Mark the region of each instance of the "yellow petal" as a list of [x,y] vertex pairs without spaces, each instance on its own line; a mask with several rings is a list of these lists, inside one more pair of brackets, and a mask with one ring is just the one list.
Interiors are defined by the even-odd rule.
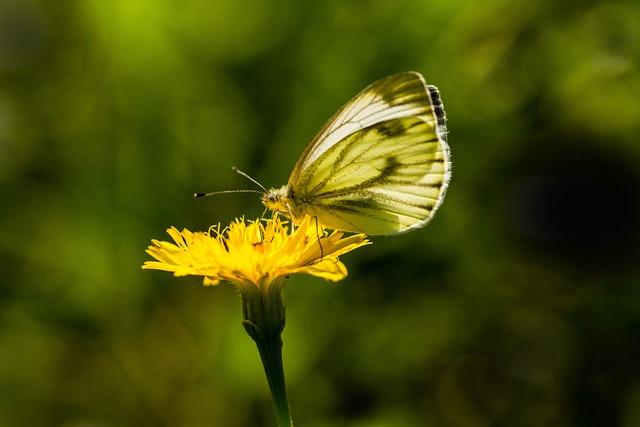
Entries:
[[341,280],[347,276],[347,269],[343,263],[336,259],[326,259],[314,265],[300,268],[291,273],[304,273],[323,278],[335,282]]

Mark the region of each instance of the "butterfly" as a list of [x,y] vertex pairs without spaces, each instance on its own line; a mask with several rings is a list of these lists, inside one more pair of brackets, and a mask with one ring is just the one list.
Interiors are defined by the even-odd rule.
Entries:
[[270,210],[290,217],[295,223],[307,214],[328,228],[371,235],[385,235],[401,233],[427,225],[443,201],[451,175],[450,155],[447,140],[446,118],[438,89],[432,85],[427,85],[423,76],[416,72],[404,72],[378,80],[364,89],[338,111],[307,146],[297,162],[286,185],[268,190],[244,172],[234,169],[261,187],[265,193],[254,190],[232,190],[207,193],[195,193],[195,198],[226,193],[253,192],[262,193],[261,202]]
[[338,111],[307,146],[297,162],[286,185],[268,190],[261,196],[262,203],[271,210],[288,216],[293,220],[309,215],[328,228],[371,235],[385,235],[401,233],[421,227],[428,223],[443,201],[451,175],[450,155],[447,140],[446,118],[438,89],[434,86],[427,85],[423,76],[416,72],[403,72],[376,81],[360,92]]

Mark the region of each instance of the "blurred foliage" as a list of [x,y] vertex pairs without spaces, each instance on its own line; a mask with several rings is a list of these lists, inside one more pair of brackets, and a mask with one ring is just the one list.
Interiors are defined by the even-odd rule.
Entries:
[[270,186],[282,185],[302,149],[326,119],[351,96],[378,77],[413,68],[440,88],[448,114],[455,174],[444,206],[427,229],[397,237],[374,239],[374,245],[345,257],[351,276],[337,286],[302,277],[293,278],[286,291],[288,314],[284,351],[293,415],[300,427],[454,426],[640,426],[640,271],[638,267],[640,162],[640,7],[637,2],[462,0],[384,2],[370,0],[313,2],[275,1],[0,0],[0,247],[3,271],[0,291],[0,426],[268,426],[274,424],[268,392],[255,347],[241,328],[239,299],[230,286],[203,288],[198,280],[140,271],[146,245],[171,225],[202,230],[240,215],[256,218],[262,211],[256,196],[242,194],[202,200],[191,200],[192,192],[253,187],[230,169],[234,164]]

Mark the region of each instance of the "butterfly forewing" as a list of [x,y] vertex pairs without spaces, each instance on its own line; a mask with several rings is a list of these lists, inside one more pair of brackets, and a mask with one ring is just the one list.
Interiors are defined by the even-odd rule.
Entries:
[[423,225],[430,219],[442,200],[449,179],[449,156],[445,139],[444,114],[435,88],[427,87],[419,73],[403,73],[380,80],[369,86],[342,108],[309,145],[298,162],[288,183],[296,197],[296,203],[304,203],[303,211],[317,217],[324,224],[333,228],[370,234],[393,234]]

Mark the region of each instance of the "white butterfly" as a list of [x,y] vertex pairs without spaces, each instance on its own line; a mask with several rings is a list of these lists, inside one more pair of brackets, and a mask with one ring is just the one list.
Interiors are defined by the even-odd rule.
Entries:
[[451,167],[446,136],[445,115],[437,87],[426,84],[421,74],[413,71],[390,76],[373,83],[357,95],[335,114],[306,148],[293,170],[287,185],[267,191],[261,199],[266,207],[296,219],[308,214],[327,227],[372,235],[399,233],[423,226],[431,219],[443,200],[449,182]]
[[[422,75],[416,72],[405,72],[386,77],[370,85],[353,98],[334,115],[306,148],[296,164],[287,184],[277,189],[264,190],[261,202],[269,209],[289,216],[295,223],[305,215],[309,215],[327,227],[352,232],[359,232],[371,235],[400,233],[423,226],[432,218],[444,199],[451,173],[445,114],[438,90],[435,86],[427,85]],[[235,192],[259,192],[254,190],[232,190],[209,193],[195,193],[196,197]],[[243,172],[235,170],[263,188],[258,182]]]
[[399,233],[424,226],[432,217],[443,201],[450,178],[451,168],[444,111],[437,88],[426,83],[422,75],[416,72],[406,72],[383,78],[364,89],[335,114],[306,148],[294,168],[287,185],[277,189],[271,189],[262,195],[262,202],[268,208],[296,219],[308,214],[329,228],[372,235]]

